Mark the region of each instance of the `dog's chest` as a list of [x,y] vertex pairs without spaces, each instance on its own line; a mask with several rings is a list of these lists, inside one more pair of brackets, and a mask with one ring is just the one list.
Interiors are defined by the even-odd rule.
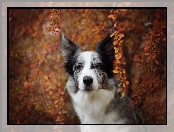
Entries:
[[114,123],[114,119],[116,118],[114,113],[109,113],[111,114],[105,115],[106,114],[95,116],[88,115],[86,114],[87,115],[84,114],[80,116],[81,120],[81,123],[84,124],[113,124]]
[[74,100],[74,107],[79,117],[82,124],[110,124],[114,123],[114,121],[117,117],[115,112],[106,113],[106,109],[107,111],[108,107],[110,107],[109,103],[113,98],[113,93],[115,92],[107,92],[104,90],[100,90],[100,92],[97,92],[94,96],[90,95],[92,96],[83,95],[79,93],[73,98]]

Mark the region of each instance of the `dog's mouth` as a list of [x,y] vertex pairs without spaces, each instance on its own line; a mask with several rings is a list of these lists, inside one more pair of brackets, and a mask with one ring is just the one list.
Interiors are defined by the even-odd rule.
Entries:
[[92,92],[94,90],[90,87],[85,87],[84,91],[87,92]]
[[[76,93],[80,90],[84,92],[91,92],[95,90],[91,87],[85,86],[85,88],[83,90],[78,88],[77,86],[75,91]],[[105,87],[102,87],[98,88],[98,90],[103,89],[107,89]]]
[[[80,91],[87,92],[91,92],[95,90],[91,87],[84,86],[86,87],[82,90]],[[78,88],[77,87],[75,91],[76,93],[81,89]]]
[[85,92],[92,92],[94,90],[92,89],[84,89]]

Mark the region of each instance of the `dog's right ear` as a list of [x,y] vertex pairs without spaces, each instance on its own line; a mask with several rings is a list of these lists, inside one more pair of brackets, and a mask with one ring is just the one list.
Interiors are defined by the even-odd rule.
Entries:
[[61,33],[61,38],[60,36],[61,40],[61,51],[63,56],[65,60],[65,61],[69,59],[68,58],[72,57],[73,55],[74,57],[74,54],[80,51],[79,47],[77,46],[70,40],[65,37],[64,33]]

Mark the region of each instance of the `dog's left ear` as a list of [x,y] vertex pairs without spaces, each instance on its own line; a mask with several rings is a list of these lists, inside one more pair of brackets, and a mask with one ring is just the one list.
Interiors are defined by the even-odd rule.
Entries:
[[96,50],[96,51],[101,57],[101,61],[102,59],[103,64],[107,64],[103,67],[106,72],[107,72],[108,76],[108,77],[112,77],[113,75],[113,68],[114,70],[113,62],[115,58],[114,43],[113,45],[114,39],[113,37],[110,37],[111,33],[111,31],[110,31],[103,41],[99,44]]
[[109,60],[109,61],[113,61],[114,59],[115,54],[114,49],[114,44],[113,46],[114,38],[109,36],[112,34],[112,29],[111,29],[108,34],[98,46],[96,50],[96,52],[103,56],[107,56]]

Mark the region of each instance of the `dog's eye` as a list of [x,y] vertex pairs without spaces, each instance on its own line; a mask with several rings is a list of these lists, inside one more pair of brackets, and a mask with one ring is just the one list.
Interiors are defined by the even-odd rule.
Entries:
[[96,63],[98,64],[93,65],[93,68],[98,69],[102,69],[102,64],[100,63]]
[[83,68],[82,64],[78,64],[75,68],[77,70],[81,70]]

